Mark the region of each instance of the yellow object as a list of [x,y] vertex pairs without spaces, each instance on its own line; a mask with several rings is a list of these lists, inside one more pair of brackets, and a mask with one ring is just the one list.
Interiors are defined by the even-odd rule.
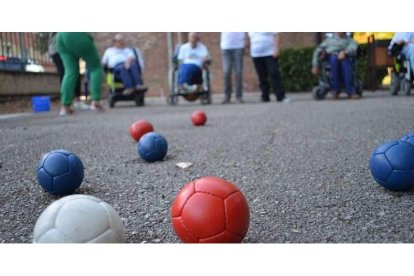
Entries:
[[106,77],[107,79],[107,85],[113,88],[114,89],[118,89],[123,88],[123,84],[119,82],[114,82],[114,77],[112,73],[107,73]]
[[[359,44],[365,44],[368,42],[368,38],[372,35],[374,35],[374,39],[377,40],[391,40],[394,35],[394,32],[355,32],[353,35],[353,39]],[[391,81],[391,68],[388,68],[388,74],[386,75],[382,81],[382,85],[390,85]]]
[[394,32],[354,32],[353,35],[353,39],[359,44],[365,44],[368,42],[368,38],[372,35],[374,35],[375,40],[391,40],[394,34]]

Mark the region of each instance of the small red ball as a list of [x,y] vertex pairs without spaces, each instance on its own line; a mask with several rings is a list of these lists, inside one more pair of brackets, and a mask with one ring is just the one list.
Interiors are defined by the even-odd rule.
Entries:
[[135,141],[139,141],[140,138],[145,134],[149,132],[153,132],[154,130],[152,124],[145,120],[138,120],[130,126],[129,131],[131,136]]
[[246,199],[239,189],[233,184],[223,179],[212,176],[207,176],[195,180],[185,185],[177,195],[174,200],[172,207],[172,224],[175,232],[180,239],[186,243],[238,243],[242,241],[248,230],[250,218],[249,207]]
[[205,113],[203,111],[199,110],[194,112],[191,115],[191,119],[192,123],[196,126],[202,126],[206,123],[207,119],[207,117]]

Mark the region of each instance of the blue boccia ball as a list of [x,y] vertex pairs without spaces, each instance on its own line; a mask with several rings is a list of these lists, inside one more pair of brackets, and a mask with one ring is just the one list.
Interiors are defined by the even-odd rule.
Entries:
[[404,136],[400,138],[400,141],[405,141],[410,143],[414,145],[414,132],[409,132],[411,133],[408,133]]
[[48,192],[55,195],[65,195],[73,193],[82,183],[84,176],[84,168],[82,162],[76,155],[69,151],[61,149],[50,152],[44,155],[38,163],[37,168],[37,179],[42,188]]
[[165,138],[161,135],[157,133],[153,132],[149,132],[142,136],[139,141],[137,146],[137,150],[142,159],[148,162],[160,161],[163,160],[167,153],[168,149],[168,144]]
[[370,161],[370,169],[374,179],[381,185],[389,190],[398,191],[409,190],[414,188],[414,145],[405,141],[391,141],[377,147],[372,153]]

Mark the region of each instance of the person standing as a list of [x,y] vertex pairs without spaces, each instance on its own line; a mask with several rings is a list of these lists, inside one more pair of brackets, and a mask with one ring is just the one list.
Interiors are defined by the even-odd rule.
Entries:
[[230,103],[232,91],[232,69],[235,68],[236,78],[236,98],[237,102],[242,103],[244,102],[242,93],[243,77],[243,59],[244,49],[246,45],[246,33],[242,32],[221,32],[220,48],[221,47],[222,62],[224,74],[224,97],[223,104]]
[[290,99],[286,97],[283,88],[280,75],[278,61],[280,54],[280,38],[278,32],[249,32],[250,43],[249,44],[251,57],[252,57],[258,77],[262,94],[261,99],[264,102],[270,102],[270,89],[269,76],[275,93],[277,102],[290,102]]
[[101,87],[103,72],[100,62],[100,58],[92,37],[90,34],[82,32],[62,32],[57,34],[56,40],[59,54],[62,59],[65,70],[65,72],[61,87],[61,107],[59,115],[63,116],[74,113],[71,106],[74,96],[75,89],[79,74],[79,59],[82,58],[86,63],[91,79],[91,95],[92,101],[91,106],[91,110],[103,111],[103,107],[100,103],[101,95]]
[[[52,60],[56,67],[59,78],[61,85],[64,75],[64,71],[65,73],[63,62],[58,52],[56,42],[56,37],[57,33],[52,31],[49,35],[48,52]],[[81,75],[79,74],[75,89],[75,96],[73,106],[75,109],[82,110],[88,110],[90,109],[89,105],[80,99],[81,95]]]

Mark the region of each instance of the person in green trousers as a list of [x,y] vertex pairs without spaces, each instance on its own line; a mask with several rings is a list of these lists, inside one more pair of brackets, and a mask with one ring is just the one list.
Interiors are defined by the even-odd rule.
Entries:
[[91,93],[92,102],[91,105],[91,110],[103,111],[103,107],[100,103],[101,97],[101,84],[103,76],[103,70],[100,63],[99,55],[91,35],[87,33],[77,32],[61,32],[57,34],[56,40],[58,51],[62,59],[65,71],[61,87],[61,104],[60,115],[62,116],[72,114],[73,110],[71,107],[79,74],[79,59],[82,58],[86,63],[87,68],[90,73]]

